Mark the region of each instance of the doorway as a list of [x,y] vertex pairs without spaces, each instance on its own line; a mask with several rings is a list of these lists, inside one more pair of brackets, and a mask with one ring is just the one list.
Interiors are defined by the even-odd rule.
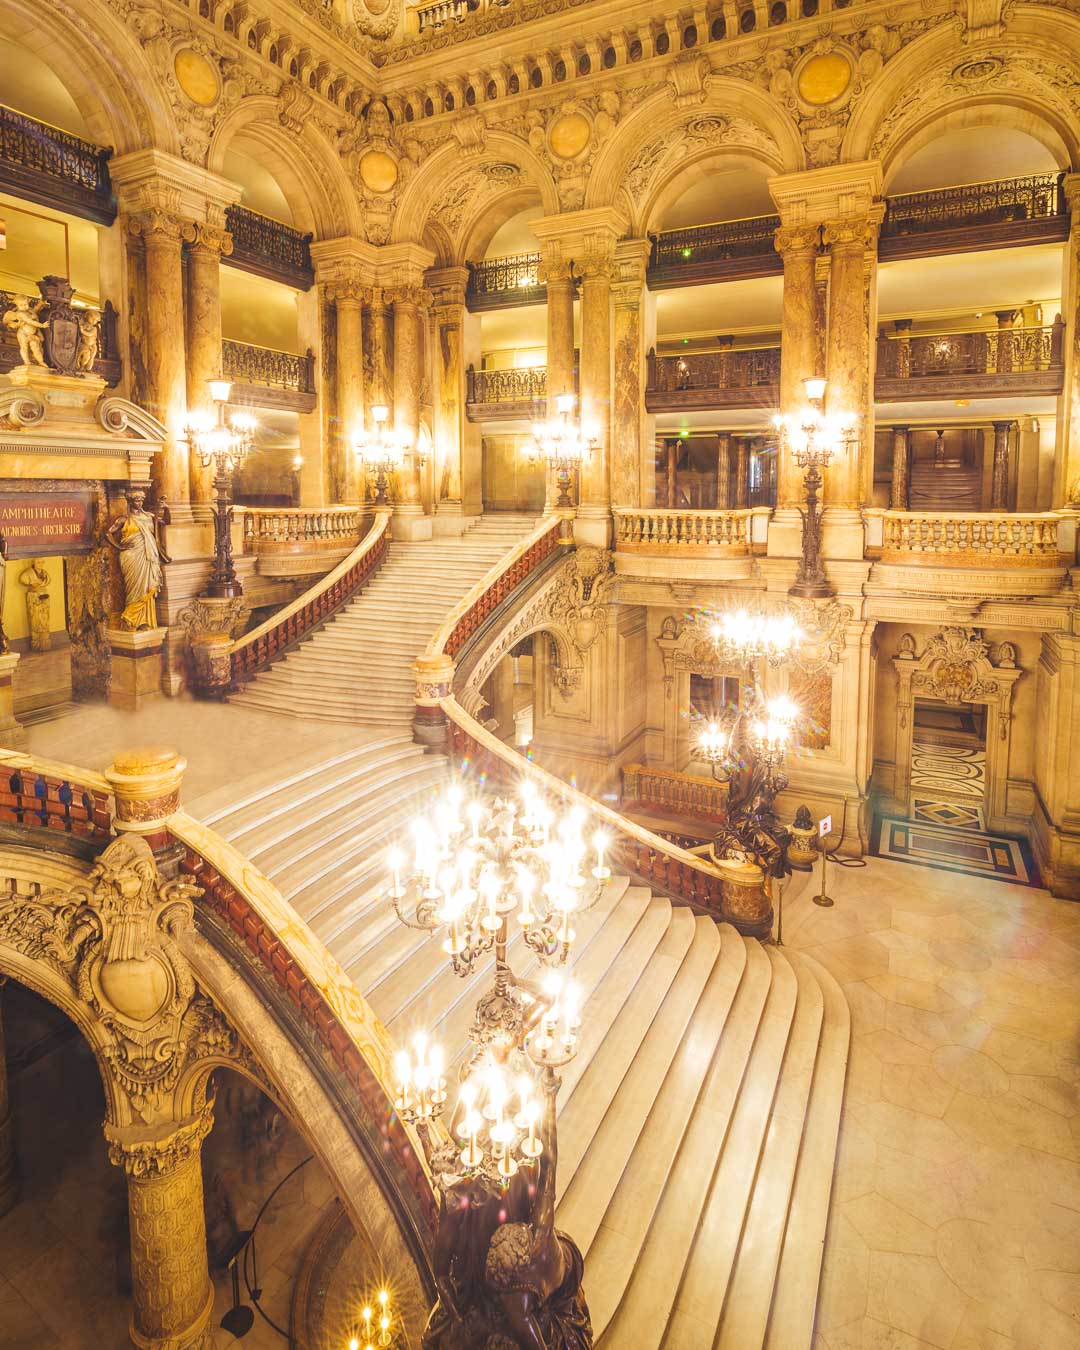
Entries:
[[982,830],[986,825],[987,761],[987,705],[982,703],[951,703],[915,697],[910,767],[909,818],[955,827]]

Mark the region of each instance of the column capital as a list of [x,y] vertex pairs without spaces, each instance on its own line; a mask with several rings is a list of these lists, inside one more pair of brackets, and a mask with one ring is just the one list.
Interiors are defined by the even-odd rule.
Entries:
[[131,1127],[116,1129],[106,1124],[105,1130],[110,1161],[123,1169],[128,1178],[140,1180],[165,1176],[197,1155],[202,1143],[213,1126],[213,1100],[206,1103],[195,1115],[179,1123],[172,1122],[155,1130],[148,1130]]
[[858,162],[840,164],[793,174],[779,175],[769,180],[768,186],[784,226],[790,226],[820,223],[831,219],[864,216],[882,195],[883,181],[881,162],[876,159]]
[[648,238],[623,239],[616,244],[614,255],[613,297],[616,307],[635,307],[640,304],[641,294],[646,282],[647,268],[652,248],[652,242]]
[[223,227],[207,222],[202,222],[192,225],[193,238],[188,245],[188,252],[207,258],[213,257],[217,258],[231,256],[233,249],[233,239],[231,233]]
[[433,300],[432,292],[422,285],[401,285],[388,288],[383,291],[384,300],[397,308],[413,307],[426,309],[431,307]]
[[802,259],[809,261],[817,255],[821,246],[820,227],[816,222],[802,225],[788,226],[779,226],[774,233],[774,248],[784,261]]
[[844,217],[824,222],[822,233],[823,242],[835,252],[839,250],[861,253],[876,250],[878,233],[884,214],[884,202],[871,203],[866,213],[850,217]]
[[573,261],[575,269],[584,273],[598,265],[606,256],[609,266],[613,261],[615,245],[628,230],[628,222],[623,213],[612,207],[602,207],[544,217],[532,222],[530,228],[539,242],[546,269],[551,265],[559,268]]
[[439,310],[461,309],[465,303],[465,296],[469,278],[469,268],[453,266],[444,268],[430,269],[425,273],[425,285],[432,295],[435,308]]
[[219,227],[223,226],[227,208],[238,202],[242,194],[241,186],[181,158],[149,147],[129,153],[109,161],[110,178],[116,192],[119,208],[123,215],[136,215],[151,209],[163,210],[192,222],[205,222]]
[[142,210],[126,213],[124,217],[126,229],[132,236],[142,240],[144,244],[171,245],[178,249],[184,244],[193,244],[196,239],[196,228],[193,222],[159,205],[151,205]]

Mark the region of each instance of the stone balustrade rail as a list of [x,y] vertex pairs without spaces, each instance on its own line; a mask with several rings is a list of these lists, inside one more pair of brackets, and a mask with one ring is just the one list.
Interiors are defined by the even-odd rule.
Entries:
[[748,556],[757,544],[764,544],[770,507],[757,507],[748,509],[712,510],[650,508],[614,508],[616,552],[658,555],[674,554],[685,557]]
[[303,552],[350,547],[358,540],[366,512],[356,505],[312,508],[264,508],[238,507],[234,510],[243,518],[244,552],[258,554],[297,551]]
[[655,768],[639,764],[629,764],[622,767],[622,802],[624,807],[634,806],[662,812],[678,817],[690,816],[699,819],[720,821],[724,818],[729,792],[728,784],[682,772]]
[[1000,561],[1010,566],[1061,568],[1076,555],[1076,513],[1060,512],[1021,514],[991,513],[948,513],[887,511],[867,508],[863,513],[867,523],[867,555],[895,564],[963,563],[969,560],[972,567]]

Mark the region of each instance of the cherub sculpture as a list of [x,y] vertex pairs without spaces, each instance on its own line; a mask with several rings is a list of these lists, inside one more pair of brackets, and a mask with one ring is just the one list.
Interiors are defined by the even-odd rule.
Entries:
[[15,295],[13,308],[8,309],[3,316],[4,325],[15,332],[23,365],[46,367],[42,338],[41,334],[48,326],[37,317],[46,301],[42,300],[35,301],[24,295]]
[[102,316],[99,310],[88,309],[78,312],[78,324],[80,336],[76,356],[76,370],[80,373],[91,373],[97,358],[99,338],[99,328]]

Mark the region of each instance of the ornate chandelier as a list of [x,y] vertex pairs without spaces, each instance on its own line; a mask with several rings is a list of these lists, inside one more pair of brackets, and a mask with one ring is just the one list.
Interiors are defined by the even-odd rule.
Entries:
[[402,467],[409,447],[407,438],[388,427],[389,409],[386,405],[373,405],[370,410],[373,426],[369,432],[362,431],[353,444],[354,452],[367,469],[376,473],[376,506],[388,505],[388,475]]
[[229,598],[242,595],[242,585],[236,576],[232,556],[231,531],[232,507],[232,476],[255,445],[257,422],[250,414],[234,412],[227,415],[226,408],[231,392],[231,382],[223,380],[210,380],[207,385],[217,410],[216,419],[207,412],[189,414],[186,431],[188,441],[204,468],[214,467],[214,486],[215,563],[206,595],[216,598]]
[[569,508],[571,504],[569,493],[572,472],[579,470],[582,463],[592,454],[598,443],[595,438],[584,434],[580,422],[572,417],[575,399],[573,394],[565,393],[555,398],[557,414],[555,418],[535,423],[532,428],[533,446],[532,459],[541,458],[554,469],[559,496],[556,504],[558,508]]
[[788,593],[804,597],[826,597],[835,594],[826,577],[820,559],[820,529],[821,513],[819,494],[822,484],[821,469],[827,467],[835,453],[851,453],[856,445],[855,422],[852,416],[825,413],[822,408],[826,387],[825,379],[811,377],[803,381],[808,405],[797,414],[776,415],[773,420],[779,432],[781,447],[791,455],[798,467],[805,469],[804,484],[806,507],[799,507],[803,522],[802,553],[796,579]]

